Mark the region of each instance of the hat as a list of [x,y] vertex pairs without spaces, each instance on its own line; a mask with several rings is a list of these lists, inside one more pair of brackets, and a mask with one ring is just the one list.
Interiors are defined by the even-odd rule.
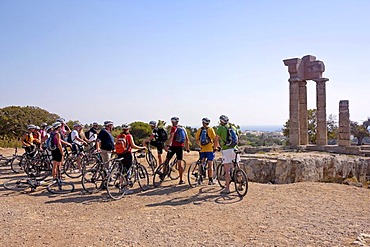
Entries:
[[104,123],[104,126],[113,125],[113,122],[108,120],[109,121],[105,121]]
[[52,127],[55,129],[59,128],[62,124],[61,122],[57,121],[58,122],[53,123]]

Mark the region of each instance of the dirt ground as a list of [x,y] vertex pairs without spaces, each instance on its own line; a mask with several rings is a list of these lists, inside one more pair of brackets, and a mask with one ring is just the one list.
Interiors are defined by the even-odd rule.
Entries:
[[[106,192],[86,196],[82,191],[79,179],[75,179],[76,191],[66,195],[52,195],[44,188],[40,187],[34,192],[27,191],[17,192],[6,190],[1,184],[15,175],[6,167],[0,167],[0,219],[1,223],[0,234],[0,246],[350,246],[362,232],[370,235],[370,190],[368,189],[336,184],[320,183],[301,183],[281,185],[250,183],[247,196],[241,200],[233,189],[230,195],[221,195],[219,185],[206,185],[192,189],[187,185],[177,185],[177,181],[167,181],[158,188],[151,188],[143,193],[136,189],[135,193],[116,201],[108,199]],[[196,159],[197,153],[185,154],[185,159],[188,163]],[[2,149],[0,153],[10,155],[12,151]]]

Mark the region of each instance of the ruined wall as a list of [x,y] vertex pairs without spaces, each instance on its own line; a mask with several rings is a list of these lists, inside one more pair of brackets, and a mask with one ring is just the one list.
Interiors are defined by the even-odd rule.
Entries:
[[358,181],[362,183],[366,182],[366,176],[370,176],[370,158],[354,157],[342,155],[329,155],[289,154],[281,154],[279,155],[243,155],[242,158],[241,165],[246,172],[250,181],[265,183],[272,183],[281,184],[308,181],[315,182],[319,181],[340,182],[349,177],[357,177]]

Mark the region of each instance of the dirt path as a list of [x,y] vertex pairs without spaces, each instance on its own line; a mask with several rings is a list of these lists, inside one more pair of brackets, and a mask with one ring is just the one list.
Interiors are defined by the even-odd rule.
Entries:
[[[203,186],[193,189],[186,185],[178,185],[173,181],[167,181],[159,188],[141,192],[136,188],[135,193],[117,201],[108,200],[106,192],[92,195],[83,195],[79,180],[75,179],[76,193],[54,196],[41,188],[34,192],[13,192],[0,187],[0,220],[2,224],[0,231],[0,246],[349,246],[360,233],[370,233],[370,190],[366,189],[335,184],[311,183],[300,183],[284,185],[272,185],[251,183],[247,196],[241,200],[234,192],[227,196],[220,195],[220,186]],[[13,175],[8,169],[0,168],[0,184]],[[188,160],[194,159],[197,154],[187,155]]]

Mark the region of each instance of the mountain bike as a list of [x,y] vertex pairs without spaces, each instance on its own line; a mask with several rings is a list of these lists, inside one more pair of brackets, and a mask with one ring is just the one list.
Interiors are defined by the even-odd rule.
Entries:
[[84,190],[90,194],[98,192],[105,188],[106,188],[107,181],[108,177],[111,172],[113,167],[118,163],[122,162],[123,158],[118,158],[116,157],[104,163],[103,162],[101,158],[100,153],[95,153],[95,164],[89,169],[84,171],[84,172],[81,179],[81,183]]
[[133,157],[133,161],[131,167],[127,170],[123,165],[121,161],[112,166],[112,170],[108,177],[107,184],[107,191],[109,196],[113,199],[117,200],[122,198],[126,194],[128,194],[128,188],[132,188],[137,181],[142,191],[148,190],[149,186],[149,178],[148,173],[146,169],[143,165],[138,162],[136,154],[140,151],[135,151],[137,152],[132,152]]
[[3,183],[4,188],[15,191],[21,191],[25,190],[29,188],[33,191],[38,187],[41,186],[47,186],[53,182],[51,178],[50,179],[40,180],[33,178],[25,177],[27,178],[15,178],[8,180]]
[[[187,176],[189,185],[193,188],[197,186],[202,184],[204,180],[209,176],[207,176],[208,168],[208,159],[201,159],[199,155],[199,158],[197,161],[190,164]],[[216,159],[214,159],[212,164],[213,168],[213,181],[216,177],[216,173],[217,163]],[[198,151],[199,154],[200,155],[201,148],[196,148],[195,151]]]
[[[64,161],[62,169],[62,173],[66,174],[68,177],[73,178],[78,178],[82,176],[84,172],[90,165],[94,164],[95,161],[91,159],[91,156],[86,154],[86,152],[81,147],[80,151],[74,154],[69,153],[67,149],[65,149],[67,153],[66,157]],[[79,161],[81,167],[79,167],[78,163],[78,159],[81,161]]]
[[[174,180],[175,180],[179,178],[177,159],[176,157],[170,160],[166,158],[165,162],[158,166],[158,167],[154,173],[153,178],[153,183],[154,187],[158,187],[164,180],[166,176],[171,178],[169,179]],[[186,162],[183,160],[181,160],[183,171],[185,171],[186,166]]]
[[[230,175],[231,179],[229,183],[234,182],[235,186],[235,189],[237,193],[240,197],[244,197],[247,194],[248,190],[248,182],[247,175],[245,171],[241,169],[238,161],[238,157],[242,151],[238,150],[239,149],[234,149],[235,154],[235,159],[232,161],[233,165],[232,169],[230,171]],[[225,173],[224,166],[221,161],[221,163],[217,166],[217,179],[219,184],[223,189],[225,186]]]

